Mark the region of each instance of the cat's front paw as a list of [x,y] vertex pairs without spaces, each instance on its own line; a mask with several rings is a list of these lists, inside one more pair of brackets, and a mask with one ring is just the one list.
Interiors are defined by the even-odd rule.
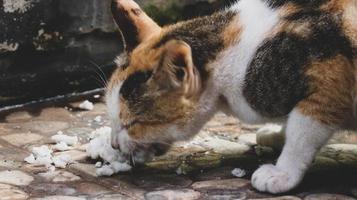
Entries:
[[262,192],[267,192],[275,194],[280,193],[286,192],[292,189],[298,184],[300,179],[297,175],[283,171],[283,170],[279,169],[275,166],[270,164],[267,164],[262,166],[257,170],[255,171],[252,177],[252,183],[253,187]]

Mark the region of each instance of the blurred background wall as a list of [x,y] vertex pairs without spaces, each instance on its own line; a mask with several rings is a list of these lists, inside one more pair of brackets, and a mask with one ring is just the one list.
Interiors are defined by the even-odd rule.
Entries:
[[[115,56],[122,51],[122,46],[118,32],[112,20],[109,7],[111,0],[0,0],[0,107],[8,105],[23,103],[32,100],[104,87],[104,83],[99,76],[108,78],[115,67],[112,62]],[[178,21],[209,14],[230,4],[233,0],[138,0],[145,11],[161,25],[169,24]]]

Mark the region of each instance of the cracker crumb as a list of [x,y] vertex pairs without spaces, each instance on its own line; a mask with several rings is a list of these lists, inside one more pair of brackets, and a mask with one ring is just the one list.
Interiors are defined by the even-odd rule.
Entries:
[[132,168],[129,163],[127,163],[118,150],[113,149],[111,146],[111,128],[105,126],[100,128],[99,128],[92,132],[90,137],[95,139],[92,139],[87,147],[87,154],[93,159],[102,159],[104,163],[100,162],[97,162],[96,167],[97,167],[96,174],[99,176],[110,176],[116,173],[130,171]]
[[80,104],[79,107],[80,108],[86,110],[93,110],[94,108],[94,107],[93,103],[87,100],[86,100]]
[[78,137],[76,136],[70,136],[62,134],[58,134],[51,137],[51,138],[54,142],[59,143],[65,143],[67,145],[72,146],[78,143]]
[[246,175],[246,171],[244,169],[238,168],[234,168],[236,169],[233,169],[231,173],[232,173],[233,176],[240,178],[244,177]]

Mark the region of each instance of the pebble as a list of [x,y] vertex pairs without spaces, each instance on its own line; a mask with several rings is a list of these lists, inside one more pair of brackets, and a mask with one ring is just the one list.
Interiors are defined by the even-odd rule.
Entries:
[[70,149],[70,147],[66,144],[68,143],[66,143],[62,141],[53,146],[53,149],[57,151],[66,151]]

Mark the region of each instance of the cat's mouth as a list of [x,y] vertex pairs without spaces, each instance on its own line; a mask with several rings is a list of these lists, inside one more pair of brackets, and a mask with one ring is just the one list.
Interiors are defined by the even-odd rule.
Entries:
[[[120,151],[121,155],[128,161],[134,165],[137,164],[143,163],[151,159],[155,156],[160,156],[165,154],[169,150],[171,145],[169,143],[151,142],[147,142],[139,141],[131,139],[128,133],[128,129],[123,127],[119,132],[112,133],[112,147]],[[126,126],[130,126],[130,124],[126,124]],[[133,121],[131,125],[135,124]]]
[[129,152],[121,152],[124,157],[128,161],[134,166],[138,164],[142,164],[153,159],[153,157],[157,156],[161,156],[167,153],[170,148],[170,145],[157,143],[147,144],[139,144],[133,143],[129,148]]

